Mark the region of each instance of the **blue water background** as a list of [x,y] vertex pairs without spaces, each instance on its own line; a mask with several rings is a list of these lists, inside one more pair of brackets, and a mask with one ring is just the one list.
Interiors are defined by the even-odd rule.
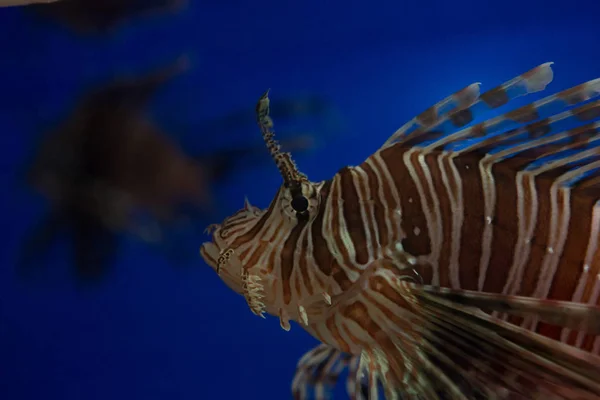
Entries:
[[[140,242],[125,238],[113,276],[93,291],[77,289],[65,268],[59,268],[47,285],[28,286],[16,279],[12,265],[23,233],[42,215],[44,203],[15,182],[15,174],[27,158],[34,139],[48,125],[66,116],[81,90],[123,72],[144,72],[168,62],[185,52],[191,55],[193,69],[169,84],[152,105],[156,119],[168,127],[174,121],[189,128],[178,133],[184,145],[207,150],[260,135],[255,129],[233,138],[193,129],[201,120],[254,104],[260,93],[271,87],[271,99],[302,92],[317,92],[332,98],[344,119],[346,131],[325,141],[319,149],[297,159],[300,169],[314,181],[331,177],[341,166],[360,163],[405,121],[447,95],[477,80],[488,89],[543,62],[554,61],[556,74],[551,90],[559,90],[600,76],[600,6],[597,1],[396,1],[225,1],[193,1],[183,13],[136,19],[110,36],[77,36],[70,30],[17,8],[0,9],[0,199],[0,395],[0,400],[211,399],[279,400],[291,398],[289,389],[296,361],[317,342],[294,323],[290,332],[281,330],[277,318],[260,319],[251,314],[242,298],[229,291],[199,257],[193,268],[172,268],[165,257]],[[223,209],[232,213],[242,206],[245,194],[255,205],[266,207],[281,181],[276,168],[268,163],[233,177],[219,192]],[[58,260],[66,258],[67,249],[59,246],[52,255]],[[201,239],[187,251],[197,254]]]

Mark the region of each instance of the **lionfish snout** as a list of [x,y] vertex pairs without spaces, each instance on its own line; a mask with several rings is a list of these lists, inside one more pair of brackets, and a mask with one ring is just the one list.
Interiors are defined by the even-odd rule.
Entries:
[[239,294],[243,294],[244,290],[243,273],[243,267],[233,248],[228,241],[227,229],[224,230],[224,224],[214,224],[207,227],[207,232],[212,234],[212,241],[203,243],[200,248],[200,254],[204,260],[217,274],[226,284],[228,287]]
[[206,263],[217,272],[218,266],[218,262],[221,250],[219,245],[221,241],[219,240],[218,236],[221,228],[221,224],[212,224],[205,229],[205,233],[210,234],[211,236],[211,241],[205,242],[201,245],[200,250],[200,254]]

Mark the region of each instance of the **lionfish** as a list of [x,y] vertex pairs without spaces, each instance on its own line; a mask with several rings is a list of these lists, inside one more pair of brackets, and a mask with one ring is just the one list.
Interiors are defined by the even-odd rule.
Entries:
[[479,83],[472,84],[427,109],[404,125],[359,166],[343,168],[329,180],[314,183],[298,170],[289,153],[281,151],[275,139],[267,92],[260,99],[255,110],[263,138],[284,180],[267,210],[246,203],[243,209],[210,228],[212,241],[201,245],[201,255],[231,289],[244,296],[252,312],[263,317],[265,312],[279,318],[282,329],[289,330],[292,319],[322,343],[300,359],[291,388],[296,399],[329,399],[341,372],[347,372],[346,386],[351,399],[377,399],[381,393],[388,399],[600,399],[600,249],[598,245],[600,230],[600,100],[588,101],[600,96],[600,79],[593,80],[478,123],[473,123],[485,111],[494,110],[521,96],[544,90],[553,78],[552,63],[545,63],[482,94]]

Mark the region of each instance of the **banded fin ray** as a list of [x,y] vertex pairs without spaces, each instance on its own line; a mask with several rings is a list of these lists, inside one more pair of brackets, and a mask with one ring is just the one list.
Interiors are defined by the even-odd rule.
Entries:
[[[510,384],[509,379],[503,379],[504,389],[512,390],[530,395],[543,394],[551,395],[557,387],[562,387],[565,393],[578,393],[579,397],[573,398],[592,399],[600,395],[600,365],[596,356],[529,331],[481,312],[476,307],[459,305],[456,301],[441,298],[412,284],[404,284],[405,288],[418,300],[417,312],[422,315],[431,327],[424,332],[429,344],[424,347],[426,356],[432,360],[439,360],[438,351],[447,354],[452,361],[451,369],[460,364],[469,367],[479,366],[484,375],[477,377],[490,386],[494,375],[503,370],[507,376],[515,378],[515,383],[522,379],[524,384]],[[537,309],[531,308],[526,313],[533,314],[542,319],[546,310],[550,314],[562,313],[562,310]],[[471,353],[463,353],[468,349],[456,347],[453,343],[470,343]],[[595,314],[599,313],[596,306]],[[558,396],[554,398],[569,398]]]
[[[488,119],[465,128],[484,111],[489,111],[518,97],[543,90],[542,83],[549,84],[553,74],[550,63],[545,63],[520,76],[520,77],[541,75],[535,80],[536,84],[519,86],[531,89],[527,92],[512,90],[510,84],[514,86],[519,77],[515,78],[479,96],[475,100],[459,102],[455,101],[458,105],[448,112],[440,112],[436,119],[431,118],[429,123],[424,122],[412,129],[401,128],[383,145],[382,149],[392,144],[396,144],[406,147],[413,146],[426,147],[428,152],[434,149],[450,151],[464,147],[474,142],[483,142],[498,135],[508,136],[513,140],[539,136],[548,126],[552,126],[555,130],[573,123],[573,120],[586,121],[596,116],[598,109],[598,101],[581,105],[574,110],[567,110],[572,106],[583,103],[600,96],[600,79],[595,79],[546,97],[493,118]],[[463,89],[439,103],[434,108],[452,98],[459,97]],[[431,114],[431,111],[425,111],[413,120],[418,121],[426,120],[423,114]],[[501,99],[496,101],[493,93]],[[457,114],[463,115],[460,119]]]
[[[451,400],[480,399],[529,399],[541,396],[558,400],[574,399],[591,400],[600,397],[600,357],[557,341],[482,312],[480,307],[506,309],[500,301],[494,301],[494,295],[447,291],[398,279],[392,271],[381,268],[372,272],[367,289],[368,296],[382,302],[394,299],[396,305],[404,301],[411,307],[413,332],[388,330],[389,340],[379,339],[373,348],[363,351],[363,357],[371,352],[387,354],[388,366],[380,366],[374,375],[384,380],[385,399],[447,399]],[[562,318],[566,311],[556,307],[535,307],[524,299],[515,298],[512,302],[502,298],[523,314],[548,321],[566,322],[568,326],[578,325],[591,331],[597,329],[597,323],[590,320],[597,317],[598,308],[590,306],[581,318]],[[378,393],[375,382],[368,380],[373,393]]]
[[512,315],[525,316],[532,313],[536,314],[540,321],[600,336],[600,307],[581,303],[534,298],[522,296],[514,296],[492,293],[485,293],[474,291],[443,288],[427,285],[419,285],[412,288],[413,294],[418,298],[426,298],[432,301],[446,301],[471,307],[475,307],[490,313],[494,311],[506,313]]
[[395,132],[391,136],[382,147],[395,143],[403,143],[412,138],[434,130],[440,134],[466,126],[476,118],[480,113],[495,109],[519,97],[538,92],[544,89],[553,80],[552,62],[546,62],[480,95],[480,83],[474,83],[458,91],[424,111],[409,121]]
[[[393,328],[393,321],[379,333],[378,340],[365,348],[360,356],[347,355],[327,345],[320,345],[306,354],[299,362],[294,380],[293,391],[296,400],[330,400],[336,382],[345,368],[348,372],[347,389],[352,399],[378,398],[383,392],[386,399],[395,400],[401,399],[428,400],[515,399],[526,400],[540,396],[554,400],[592,400],[600,397],[600,357],[545,337],[482,312],[482,308],[492,310],[513,311],[565,326],[594,332],[598,329],[597,316],[600,311],[597,307],[561,302],[549,302],[537,306],[533,299],[437,288],[398,279],[393,266],[379,264],[371,267],[356,285],[345,294],[343,302],[349,305],[369,299],[381,304],[391,301],[398,305],[403,303],[410,306],[404,310],[410,313],[411,330]],[[386,361],[382,363],[381,356],[385,355]]]
[[344,370],[348,370],[347,383],[347,391],[351,400],[364,400],[368,399],[363,395],[365,389],[361,385],[361,380],[357,378],[357,370],[360,357],[345,353],[330,346],[325,344],[320,344],[304,354],[297,364],[296,370],[292,384],[292,393],[295,400],[307,400],[311,399],[324,400],[328,400],[333,399],[333,392],[338,382],[339,377]]

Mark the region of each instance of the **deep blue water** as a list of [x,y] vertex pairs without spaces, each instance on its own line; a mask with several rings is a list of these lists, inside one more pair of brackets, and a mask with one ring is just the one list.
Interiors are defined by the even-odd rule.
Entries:
[[[193,128],[201,119],[253,104],[265,88],[272,88],[271,99],[303,91],[319,92],[334,100],[344,120],[345,133],[327,139],[317,151],[297,159],[300,168],[314,181],[328,178],[344,165],[360,163],[408,119],[449,94],[477,80],[488,89],[545,61],[555,61],[555,77],[550,92],[600,76],[600,29],[597,25],[600,8],[596,1],[413,2],[305,1],[301,2],[228,0],[207,2],[193,1],[181,14],[137,19],[110,36],[78,37],[65,28],[16,8],[0,9],[0,131],[2,208],[0,214],[0,400],[193,399],[289,399],[291,378],[298,358],[317,343],[294,323],[290,332],[281,331],[277,318],[263,320],[252,315],[242,298],[230,292],[199,257],[191,268],[172,268],[161,254],[136,241],[126,239],[112,278],[93,290],[78,289],[67,272],[59,269],[46,285],[27,285],[17,280],[12,267],[22,234],[41,215],[43,203],[14,182],[17,169],[24,163],[33,140],[46,125],[65,116],[81,89],[121,72],[147,71],[187,52],[194,62],[191,71],[170,83],[153,105],[158,120],[190,127],[184,134],[188,145],[208,149],[233,139],[219,137],[217,132],[197,132]],[[236,176],[217,193],[230,214],[242,206],[245,194],[257,206],[266,207],[281,181],[275,167],[268,164]],[[57,248],[54,257],[64,258],[65,248]],[[188,251],[196,255],[202,238]],[[257,130],[244,133],[259,137]]]

